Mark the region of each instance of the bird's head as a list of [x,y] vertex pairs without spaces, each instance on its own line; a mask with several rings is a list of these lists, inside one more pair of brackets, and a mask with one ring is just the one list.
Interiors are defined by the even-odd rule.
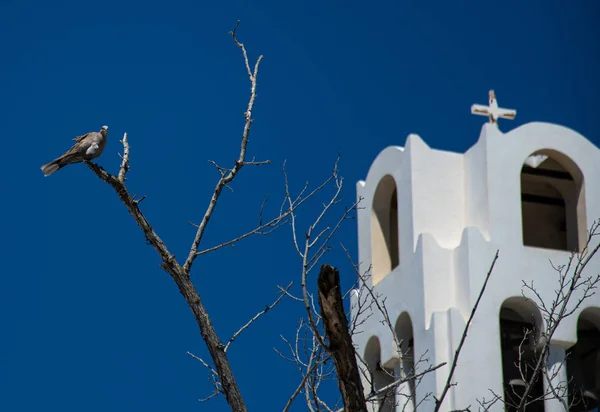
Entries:
[[101,127],[101,131],[100,131],[103,136],[106,136],[108,131],[108,126],[105,125]]

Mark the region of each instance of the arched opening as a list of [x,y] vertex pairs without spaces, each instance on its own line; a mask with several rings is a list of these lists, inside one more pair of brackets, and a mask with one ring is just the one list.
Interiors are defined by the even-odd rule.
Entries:
[[573,406],[568,410],[575,412],[597,410],[600,404],[600,310],[599,308],[584,310],[579,317],[577,325],[577,343],[567,351],[567,371],[569,386],[569,404]]
[[397,188],[393,177],[387,174],[379,183],[375,192],[373,199],[371,218],[371,246],[372,268],[373,284],[376,284],[395,268],[399,265],[399,238]]
[[[403,378],[410,377],[415,375],[415,364],[414,341],[412,322],[408,313],[403,312],[396,321],[395,332],[400,345],[398,349],[401,353],[399,355],[400,359],[396,374],[397,378]],[[416,380],[412,377],[409,381],[398,386],[397,391],[397,398],[403,411],[408,412],[412,412],[416,410]]]
[[[376,392],[381,389],[393,383],[395,379],[394,371],[383,367],[381,360],[381,351],[378,337],[371,337],[366,346],[364,359],[370,372],[371,380],[371,388],[365,388],[368,393]],[[377,398],[374,407],[370,410],[385,412],[391,412],[395,410],[395,399],[394,388],[380,394]]]
[[[535,363],[541,353],[543,342],[539,339],[542,322],[539,310],[533,302],[521,297],[508,298],[502,305],[499,314],[502,358],[503,381],[505,406],[507,412],[517,411],[517,407],[523,397],[526,386],[534,377]],[[539,399],[544,392],[542,375],[538,374],[535,378],[534,386],[527,398],[527,411],[538,412],[544,412],[544,401]]]
[[523,245],[528,246],[569,251],[579,251],[584,241],[586,230],[585,203],[583,174],[573,161],[561,153],[550,150],[539,150],[527,158],[521,170],[521,200]]

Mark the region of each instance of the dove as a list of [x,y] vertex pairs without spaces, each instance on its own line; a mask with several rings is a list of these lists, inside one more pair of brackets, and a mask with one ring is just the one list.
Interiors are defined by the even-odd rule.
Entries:
[[101,155],[106,145],[107,141],[108,126],[103,126],[99,132],[92,132],[73,138],[76,142],[68,151],[58,158],[49,163],[42,166],[41,169],[46,177],[52,174],[66,165],[80,162],[97,158]]

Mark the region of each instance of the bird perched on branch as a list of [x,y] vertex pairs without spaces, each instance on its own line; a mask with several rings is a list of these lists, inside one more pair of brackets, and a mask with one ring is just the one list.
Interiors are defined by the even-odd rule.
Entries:
[[42,166],[41,169],[45,176],[48,176],[65,166],[69,164],[76,163],[97,158],[101,155],[106,145],[107,141],[108,126],[103,126],[99,132],[92,132],[73,138],[76,142],[66,153],[49,163]]

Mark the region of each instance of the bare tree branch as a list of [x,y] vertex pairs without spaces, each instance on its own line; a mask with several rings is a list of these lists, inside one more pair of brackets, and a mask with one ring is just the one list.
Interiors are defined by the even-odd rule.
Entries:
[[381,394],[393,389],[402,384],[408,382],[413,379],[419,378],[440,368],[446,365],[446,362],[443,362],[436,365],[428,368],[422,372],[399,379],[385,386],[374,391],[367,396],[367,401],[375,399]]
[[216,371],[211,367],[201,358],[195,355],[188,351],[187,350],[186,354],[197,360],[215,376],[218,377],[218,375]]
[[128,141],[128,137],[127,133],[124,133],[121,143],[123,144],[124,149],[122,159],[118,176],[118,180],[122,183],[124,183],[126,174],[130,167],[129,164],[129,157],[130,149]]
[[223,391],[230,406],[236,411],[245,412],[246,408],[232,371],[220,340],[209,317],[197,291],[188,274],[179,264],[153,229],[139,208],[138,203],[129,193],[124,183],[116,177],[111,175],[92,162],[86,162],[89,168],[102,180],[109,184],[114,190],[144,233],[148,242],[154,247],[163,262],[160,266],[172,277],[193,313],[200,330],[202,337],[205,342],[215,364],[217,373],[220,379]]
[[317,363],[313,363],[309,370],[304,376],[294,392],[290,397],[287,402],[283,410],[283,412],[287,412],[291,406],[293,402],[300,392],[305,385],[307,380],[317,366],[318,365]]
[[156,233],[151,226],[139,208],[138,203],[129,193],[124,183],[120,181],[117,177],[113,176],[108,173],[101,167],[91,162],[85,161],[89,168],[102,180],[110,185],[115,191],[121,200],[144,233],[147,241],[155,248],[162,260],[165,266],[172,267],[173,271],[179,271],[180,268],[174,257],[169,251],[160,237]]
[[240,151],[238,158],[233,166],[226,175],[222,175],[215,188],[213,194],[203,218],[198,228],[187,258],[183,266],[183,270],[187,273],[190,273],[192,265],[197,256],[197,251],[209,221],[212,215],[223,188],[231,182],[246,163],[245,161],[248,139],[252,122],[252,112],[256,96],[257,77],[259,66],[263,56],[259,56],[254,67],[254,72],[250,71],[247,53],[244,45],[237,40],[236,35],[236,31],[239,25],[239,20],[234,29],[230,34],[234,42],[242,51],[245,64],[251,83],[251,92],[246,112],[244,113],[245,123],[242,135]]
[[246,329],[255,321],[261,316],[267,313],[271,309],[277,305],[286,294],[290,287],[292,286],[293,282],[290,282],[286,288],[282,290],[282,291],[278,297],[271,305],[267,305],[263,310],[259,312],[244,325],[240,329],[234,333],[227,343],[224,348],[224,352],[228,352],[227,351],[229,347],[242,332]]
[[253,74],[250,68],[249,62],[246,51],[244,45],[237,40],[236,36],[236,32],[239,26],[240,22],[239,20],[238,20],[233,30],[229,33],[231,36],[236,45],[242,50],[245,64],[246,70],[251,82],[253,81]]
[[199,399],[200,402],[204,402],[208,401],[214,397],[222,393],[220,390],[216,389],[215,390],[212,394],[205,398],[201,399]]

